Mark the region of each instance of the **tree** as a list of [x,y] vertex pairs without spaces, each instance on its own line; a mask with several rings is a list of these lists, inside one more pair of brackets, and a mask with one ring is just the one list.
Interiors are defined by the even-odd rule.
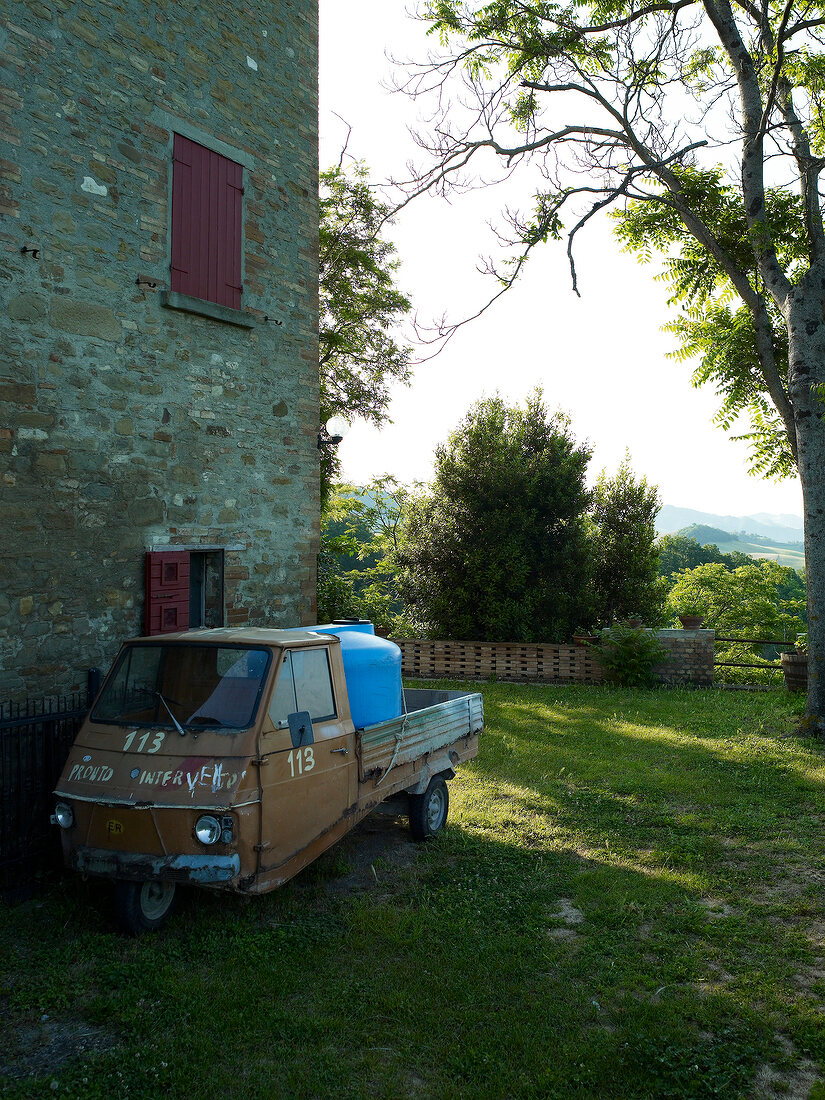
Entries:
[[798,632],[804,629],[805,615],[805,597],[804,588],[795,570],[764,559],[731,570],[718,563],[700,565],[678,575],[667,599],[667,607],[674,619],[686,609],[695,609],[703,615],[705,627],[724,634],[733,633],[748,637],[793,640]]
[[659,554],[659,572],[661,576],[667,578],[684,570],[692,569],[701,564],[722,563],[724,556],[717,546],[710,544],[701,545],[696,539],[681,535],[667,534],[660,537],[657,542]]
[[590,514],[594,524],[594,551],[593,588],[597,623],[603,627],[633,616],[641,617],[648,624],[657,625],[661,617],[664,594],[658,580],[658,550],[656,544],[655,520],[661,506],[657,488],[649,484],[645,477],[635,478],[627,454],[615,476],[611,478],[602,470],[595,487]]
[[[698,612],[704,616],[703,626],[717,632],[716,655],[718,679],[723,682],[775,682],[776,664],[781,647],[755,644],[747,641],[720,641],[718,636],[751,639],[784,639],[792,643],[799,632],[805,629],[805,597],[804,584],[796,571],[767,560],[750,561],[733,569],[722,563],[703,564],[679,574],[668,596],[667,607],[673,617],[685,612]],[[743,665],[764,665],[767,670],[737,667]]]
[[748,555],[738,551],[726,554],[721,552],[717,545],[710,543],[700,544],[698,540],[689,536],[668,534],[661,536],[656,543],[659,556],[659,574],[666,578],[687,569],[692,569],[701,564],[720,563],[730,570],[750,563],[751,559]]
[[[488,265],[501,281],[500,294],[511,286],[534,246],[566,234],[574,287],[573,246],[577,232],[600,210],[632,203],[622,225],[626,242],[646,255],[663,246],[673,251],[669,269],[677,295],[686,307],[682,322],[689,352],[692,338],[704,358],[699,374],[722,385],[723,421],[737,410],[751,413],[756,468],[775,475],[798,469],[805,503],[810,662],[808,717],[810,727],[825,734],[825,396],[825,235],[820,200],[820,177],[825,161],[821,38],[825,23],[822,7],[797,0],[581,0],[569,5],[540,0],[426,0],[422,11],[446,51],[413,73],[407,87],[414,94],[436,91],[440,113],[431,125],[428,146],[435,159],[415,177],[408,193],[460,187],[470,167],[491,153],[507,174],[524,168],[534,197],[532,212],[509,216],[507,238],[514,250],[509,266]],[[462,105],[456,109],[449,86],[463,78]]]
[[[387,421],[391,383],[410,381],[411,348],[396,338],[393,332],[412,307],[409,299],[396,288],[394,280],[399,263],[394,244],[379,236],[391,210],[376,198],[369,184],[366,168],[358,162],[346,170],[342,162],[320,174],[320,313],[319,348],[321,424],[337,414],[349,421],[358,418],[377,424]],[[322,446],[322,476],[325,488],[338,466],[333,448]]]
[[364,487],[338,482],[331,484],[322,515],[320,549],[318,563],[318,616],[320,621],[346,617],[368,618],[379,628],[406,635],[418,632],[406,617],[396,582],[395,554],[398,547],[399,533],[411,491],[391,477],[384,475]]
[[588,561],[584,516],[590,499],[584,482],[590,449],[575,443],[568,420],[562,413],[548,414],[539,389],[530,396],[524,408],[507,406],[498,395],[474,404],[447,442],[437,449],[434,483],[411,502],[397,559],[402,571],[399,583],[405,600],[438,637],[478,640],[533,641],[567,639],[590,611],[582,606],[587,599]]

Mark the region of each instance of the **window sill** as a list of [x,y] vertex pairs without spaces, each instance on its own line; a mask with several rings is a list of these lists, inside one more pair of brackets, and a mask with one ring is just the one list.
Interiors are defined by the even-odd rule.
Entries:
[[164,289],[160,294],[160,302],[163,307],[200,315],[219,321],[241,327],[250,328],[256,327],[258,322],[252,315],[241,310]]

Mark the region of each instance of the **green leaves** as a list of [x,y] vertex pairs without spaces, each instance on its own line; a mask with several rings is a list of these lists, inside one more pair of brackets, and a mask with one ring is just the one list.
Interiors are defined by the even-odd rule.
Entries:
[[652,630],[640,627],[633,627],[625,623],[618,623],[611,627],[604,628],[600,633],[600,642],[595,648],[611,682],[627,688],[642,688],[651,686],[653,682],[653,670],[667,657],[667,652]]
[[593,522],[593,592],[597,623],[609,625],[618,620],[639,616],[648,625],[657,625],[661,618],[663,594],[658,578],[658,555],[655,523],[661,504],[657,488],[643,477],[635,478],[627,455],[612,479],[602,470],[594,491],[590,515]]
[[[721,401],[715,422],[727,432],[739,427],[743,416],[750,427],[734,436],[750,444],[749,462],[752,473],[777,479],[796,475],[796,465],[785,425],[766,389],[753,308],[738,301],[727,271],[720,262],[687,231],[671,194],[663,191],[652,199],[632,203],[616,215],[616,234],[628,250],[636,252],[642,262],[649,262],[654,249],[665,255],[662,278],[671,286],[670,303],[678,312],[664,327],[680,340],[672,356],[680,361],[699,360],[692,377],[695,385],[713,384]],[[768,240],[783,264],[795,276],[804,262],[806,243],[803,230],[801,199],[783,188],[766,191],[766,220],[749,229],[740,193],[724,181],[722,170],[679,169],[675,172],[680,182],[680,198],[698,215],[733,266],[745,274],[770,326],[770,355],[778,380],[787,395],[788,359],[788,331],[779,309],[764,294],[758,274],[757,252]]]
[[398,545],[399,533],[411,491],[391,477],[383,476],[364,486],[336,483],[331,486],[322,514],[321,543],[318,561],[318,621],[350,617],[367,618],[377,626],[394,632],[410,633],[412,625],[405,619],[396,581],[395,553]]
[[548,414],[538,389],[523,407],[509,406],[498,396],[476,403],[437,454],[435,484],[411,503],[398,560],[403,570],[399,583],[405,599],[438,637],[492,640],[560,640],[569,638],[579,618],[588,569],[584,516],[589,497],[584,483],[589,450],[575,443],[568,420],[562,413]]
[[722,563],[703,564],[680,573],[668,597],[667,607],[673,617],[698,609],[705,619],[704,626],[720,633],[734,632],[745,636],[768,638],[794,637],[803,628],[805,612],[805,587],[798,574],[792,569],[767,560],[749,562],[731,571]]
[[352,419],[359,418],[379,424],[385,421],[391,383],[410,381],[411,348],[395,338],[394,331],[412,307],[408,298],[395,287],[394,278],[398,265],[394,245],[380,236],[390,209],[374,197],[364,166],[358,163],[348,171],[336,166],[321,174],[320,215],[320,326],[321,422],[336,414]]

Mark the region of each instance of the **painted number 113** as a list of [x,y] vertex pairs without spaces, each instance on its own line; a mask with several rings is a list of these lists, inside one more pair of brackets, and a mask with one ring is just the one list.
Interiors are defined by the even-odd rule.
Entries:
[[[139,752],[143,752],[145,748],[146,752],[150,754],[158,752],[165,738],[165,734],[161,732],[155,733],[151,745],[146,748],[147,741],[151,735],[151,731],[146,731],[134,747],[134,751]],[[139,731],[135,730],[127,736],[122,751],[127,752],[132,746],[133,742]]]
[[313,747],[308,746],[290,751],[287,759],[289,764],[291,777],[309,772],[314,768],[315,764]]

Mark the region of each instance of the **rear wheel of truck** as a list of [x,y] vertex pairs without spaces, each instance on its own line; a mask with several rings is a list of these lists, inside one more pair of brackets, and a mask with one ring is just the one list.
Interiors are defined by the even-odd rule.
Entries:
[[164,926],[173,911],[176,899],[176,883],[152,881],[134,882],[121,880],[115,883],[115,909],[118,922],[124,930],[133,935],[138,935],[144,932],[157,930]]
[[437,834],[443,827],[447,820],[449,805],[449,795],[446,781],[440,776],[435,776],[431,780],[424,794],[409,796],[409,822],[413,838],[418,841],[423,841]]

